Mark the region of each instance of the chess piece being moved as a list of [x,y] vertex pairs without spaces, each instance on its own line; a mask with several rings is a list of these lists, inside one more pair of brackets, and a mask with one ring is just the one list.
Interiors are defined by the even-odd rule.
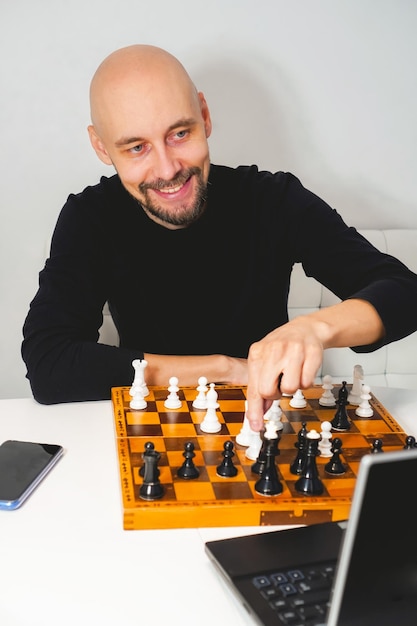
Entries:
[[246,414],[248,405],[247,400],[245,400],[245,410],[244,417],[242,425],[240,432],[236,435],[236,443],[242,446],[248,447],[251,444],[253,431],[252,430],[248,419]]
[[297,492],[307,495],[320,495],[324,492],[324,487],[319,475],[316,460],[316,458],[319,454],[318,445],[320,438],[320,434],[314,429],[308,432],[306,436],[306,457],[301,476],[296,482],[294,486]]

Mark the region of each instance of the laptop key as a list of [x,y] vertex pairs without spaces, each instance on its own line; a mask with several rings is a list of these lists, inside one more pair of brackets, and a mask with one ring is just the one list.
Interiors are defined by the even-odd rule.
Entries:
[[294,597],[289,599],[290,605],[294,608],[312,605],[320,605],[326,607],[329,598],[330,590],[321,590],[323,591],[300,594]]
[[259,589],[260,589],[271,586],[271,582],[267,576],[258,576],[254,578],[253,577],[252,581],[255,586]]

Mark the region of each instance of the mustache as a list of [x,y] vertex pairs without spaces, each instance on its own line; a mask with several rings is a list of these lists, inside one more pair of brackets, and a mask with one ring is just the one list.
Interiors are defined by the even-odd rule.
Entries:
[[170,188],[182,185],[194,175],[200,176],[202,170],[198,167],[192,167],[180,171],[172,180],[167,180],[159,178],[154,181],[147,183],[142,183],[138,185],[140,192],[145,193],[149,189],[157,190]]

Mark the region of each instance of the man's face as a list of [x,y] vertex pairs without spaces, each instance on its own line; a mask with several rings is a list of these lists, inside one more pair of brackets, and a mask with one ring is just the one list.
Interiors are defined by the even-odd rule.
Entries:
[[114,166],[124,186],[131,195],[139,201],[151,219],[169,228],[182,228],[194,222],[204,210],[210,162],[207,139],[211,131],[211,121],[204,97],[188,88],[175,85],[157,84],[146,92],[143,88],[137,94],[135,89],[125,89],[115,97],[106,98],[101,112],[99,129],[100,137],[95,129],[89,128],[92,143],[100,159]]

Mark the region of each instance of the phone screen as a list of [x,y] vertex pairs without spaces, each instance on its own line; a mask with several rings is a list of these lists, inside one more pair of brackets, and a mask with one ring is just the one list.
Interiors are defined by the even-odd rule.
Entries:
[[15,509],[21,505],[63,454],[63,449],[61,445],[9,440],[0,444],[0,509]]

